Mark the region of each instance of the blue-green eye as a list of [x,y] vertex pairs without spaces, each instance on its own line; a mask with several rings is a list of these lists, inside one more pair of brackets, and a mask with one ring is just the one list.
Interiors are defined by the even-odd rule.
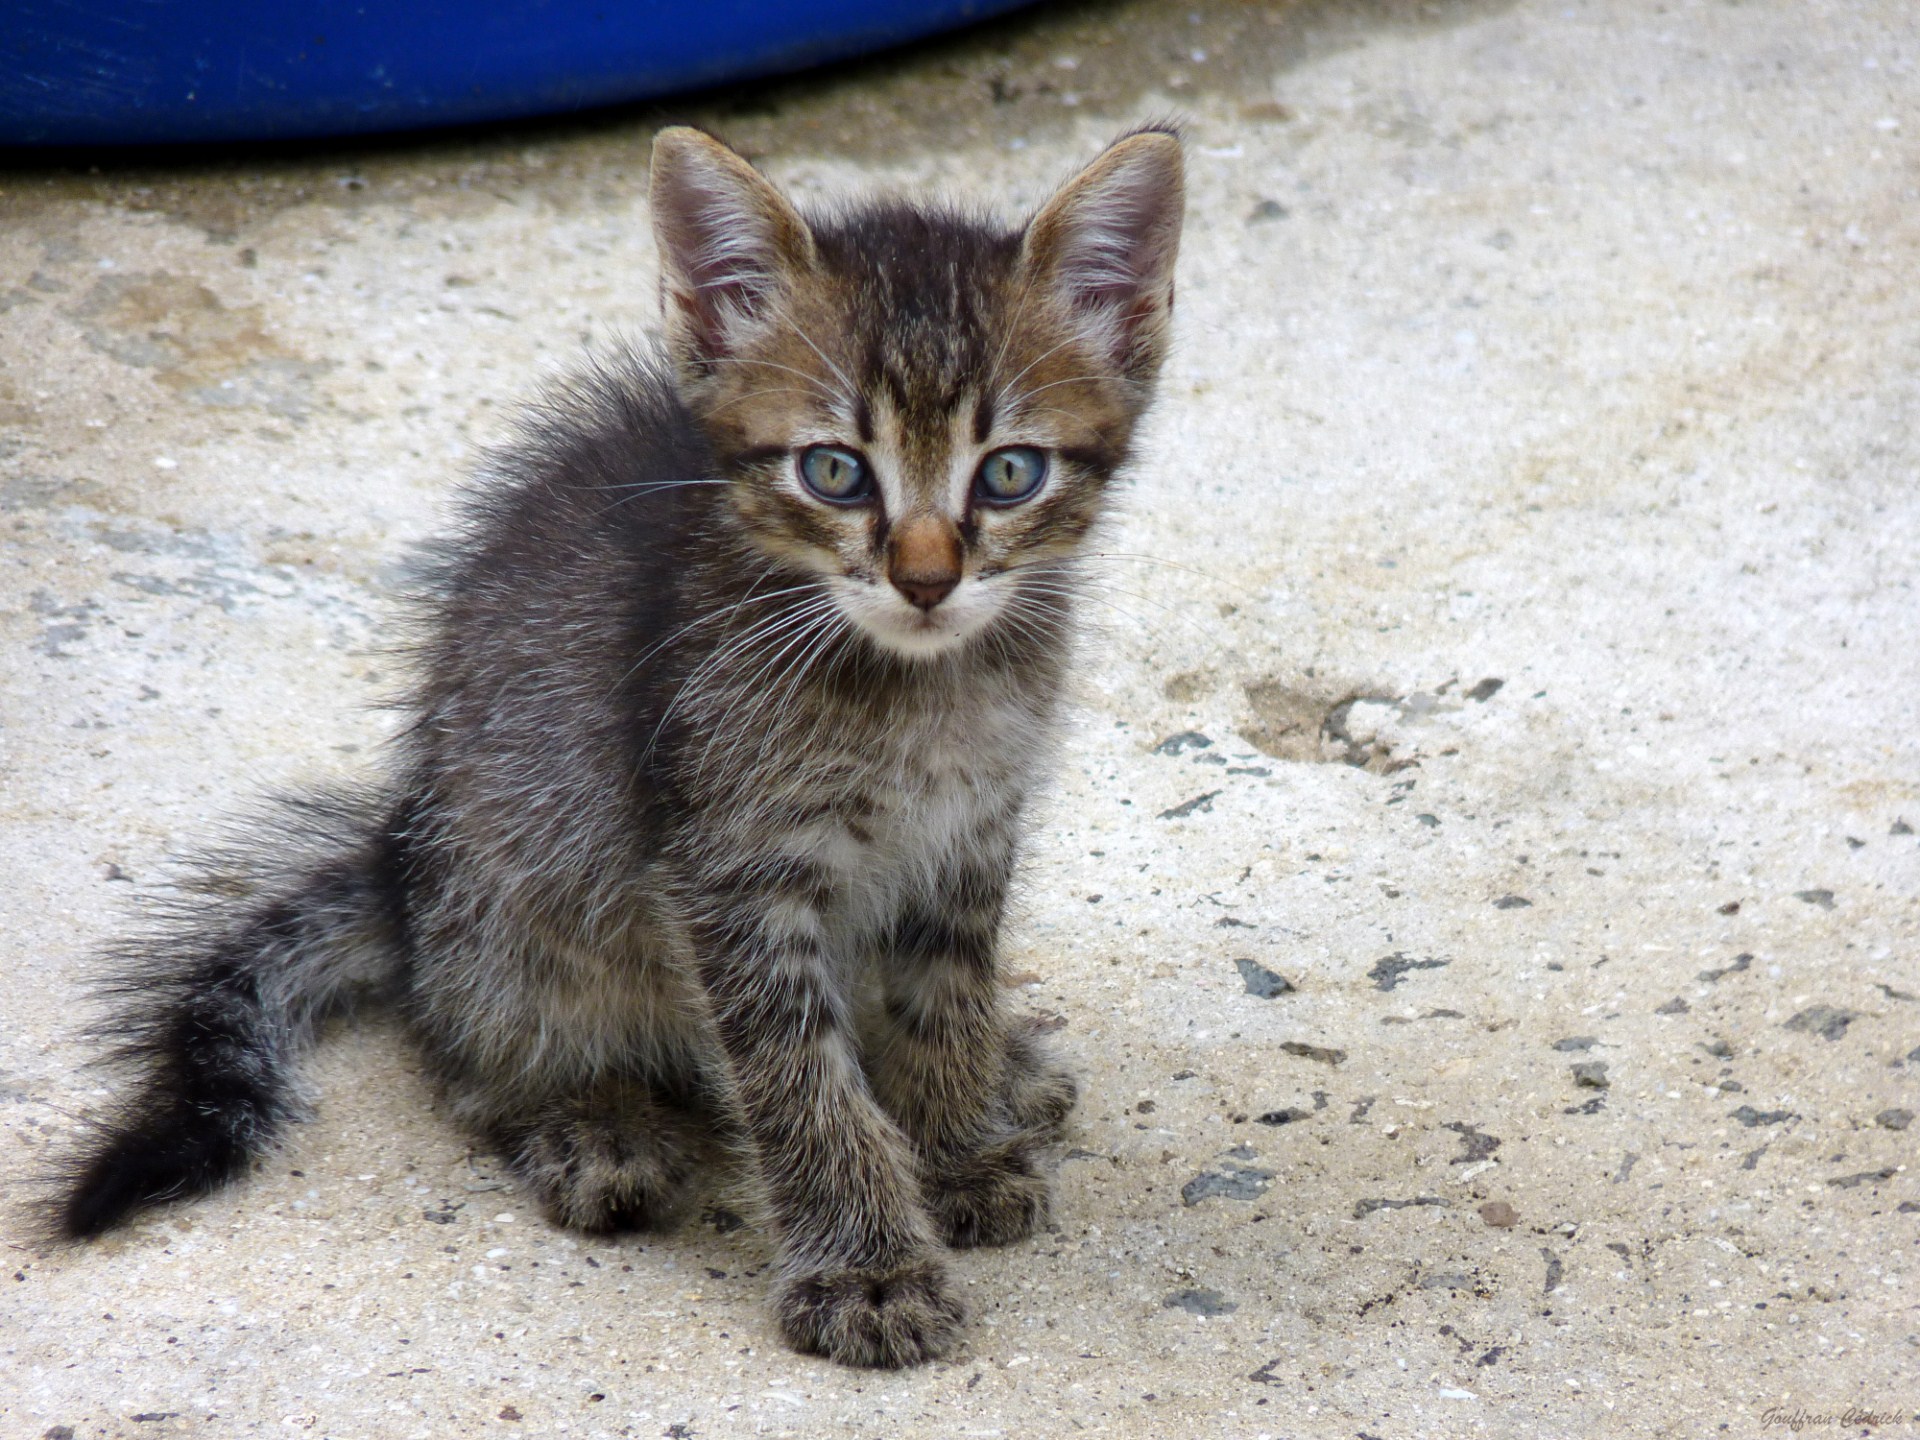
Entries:
[[1047,474],[1047,457],[1041,450],[1028,446],[1012,446],[992,452],[982,461],[976,475],[975,490],[977,499],[989,504],[1013,504],[1027,499],[1040,488]]
[[855,452],[838,446],[816,445],[803,450],[798,457],[798,472],[805,486],[819,498],[838,504],[852,504],[866,499],[872,491],[871,475],[866,461]]

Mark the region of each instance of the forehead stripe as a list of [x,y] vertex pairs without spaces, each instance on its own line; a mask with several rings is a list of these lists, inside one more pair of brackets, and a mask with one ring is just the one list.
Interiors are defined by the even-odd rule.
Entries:
[[975,409],[973,438],[975,443],[983,445],[991,434],[995,417],[995,397],[990,391],[983,389],[979,396]]

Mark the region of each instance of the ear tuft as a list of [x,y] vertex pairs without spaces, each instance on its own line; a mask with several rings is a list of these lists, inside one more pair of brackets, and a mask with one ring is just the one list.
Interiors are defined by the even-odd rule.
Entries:
[[1164,352],[1173,298],[1173,272],[1184,213],[1184,170],[1180,141],[1170,130],[1148,129],[1121,138],[1056,194],[1031,222],[1025,237],[1025,260],[1033,276],[1052,292],[1087,342],[1129,378],[1148,379],[1156,372]]
[[697,373],[708,372],[714,362],[736,351],[744,339],[761,325],[792,277],[813,264],[814,248],[810,230],[792,206],[745,159],[713,137],[687,126],[661,130],[653,145],[649,199],[662,267],[666,319],[680,360]]

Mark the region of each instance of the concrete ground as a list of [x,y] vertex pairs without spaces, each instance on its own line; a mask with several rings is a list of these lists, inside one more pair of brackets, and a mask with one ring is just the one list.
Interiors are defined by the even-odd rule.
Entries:
[[536,380],[653,317],[645,148],[663,117],[712,125],[806,195],[906,183],[1023,208],[1126,123],[1174,111],[1190,117],[1192,197],[1177,354],[1104,584],[1101,632],[1063,774],[1036,836],[1010,966],[1086,1081],[1051,1234],[954,1262],[974,1314],[963,1354],[910,1374],[853,1373],[783,1350],[760,1304],[765,1241],[718,1211],[670,1238],[583,1240],[551,1230],[447,1123],[394,1034],[363,1030],[322,1053],[316,1117],[249,1184],[72,1255],[37,1250],[9,1217],[0,1287],[0,1436],[1297,1436],[1920,1434],[1920,835],[1920,486],[1920,23],[1907,0],[1438,0],[1432,3],[1058,5],[871,63],[646,113],[233,164],[0,175],[0,497],[5,797],[0,1182],[10,1203],[102,1098],[74,1040],[92,948],[122,929],[164,865],[262,788],[360,771],[392,719],[371,709],[400,663],[381,648],[395,582],[471,456]]

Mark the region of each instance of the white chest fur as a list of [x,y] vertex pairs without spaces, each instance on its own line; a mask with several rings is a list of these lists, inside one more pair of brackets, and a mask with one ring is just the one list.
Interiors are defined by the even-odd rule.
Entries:
[[881,924],[911,895],[937,902],[944,878],[978,864],[998,869],[1010,844],[1026,794],[1037,779],[1048,749],[1047,724],[1031,708],[1011,700],[972,706],[904,728],[865,760],[867,819],[840,828],[831,859],[845,899],[837,924],[857,930]]

